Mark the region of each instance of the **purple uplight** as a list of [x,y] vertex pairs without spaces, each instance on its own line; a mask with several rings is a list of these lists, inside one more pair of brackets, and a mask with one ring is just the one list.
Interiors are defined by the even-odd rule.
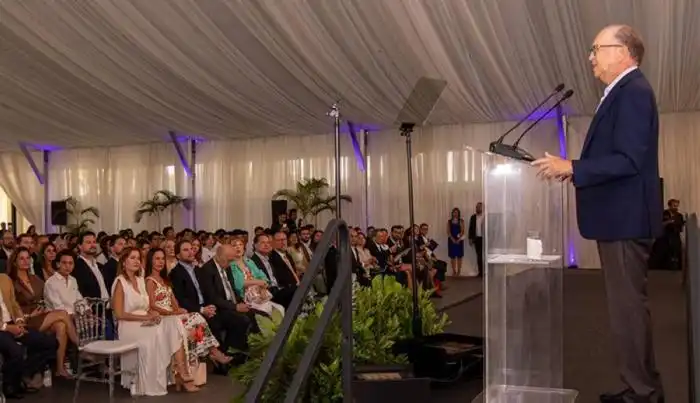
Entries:
[[36,151],[56,151],[63,150],[63,147],[57,146],[56,145],[38,144],[27,143],[26,145],[32,149]]
[[[559,150],[561,158],[567,159],[568,151],[567,153],[566,131],[564,117],[564,113],[561,108],[557,108],[556,113],[558,118],[557,123],[559,146]],[[568,266],[571,267],[577,266],[576,261],[576,253],[575,246],[573,238],[570,233],[565,234],[568,239],[567,253],[568,255]],[[568,216],[566,219],[568,220]]]

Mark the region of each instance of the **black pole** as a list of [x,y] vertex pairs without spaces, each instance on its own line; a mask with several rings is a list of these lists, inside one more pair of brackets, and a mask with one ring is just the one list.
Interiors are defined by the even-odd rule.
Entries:
[[11,214],[12,232],[15,237],[16,237],[18,233],[17,228],[18,227],[17,212],[16,206],[12,203],[11,206]]
[[685,232],[686,242],[686,248],[684,253],[685,259],[681,264],[684,271],[684,282],[685,288],[687,324],[688,374],[688,393],[690,402],[695,402],[698,384],[698,379],[696,379],[697,364],[699,355],[697,350],[698,346],[694,343],[697,338],[698,319],[697,316],[698,311],[697,306],[699,288],[698,285],[698,270],[700,267],[700,254],[697,249],[700,242],[700,231],[697,214],[692,214],[686,217],[686,228]]
[[415,224],[414,209],[414,198],[412,172],[412,146],[411,137],[415,124],[411,123],[402,123],[400,128],[401,136],[405,137],[406,141],[407,176],[408,184],[408,192],[409,214],[410,229],[411,255],[412,271],[411,269],[413,300],[413,316],[412,325],[414,338],[422,337],[422,323],[419,310],[418,294],[417,273],[418,268],[417,263],[415,236],[413,232]]
[[190,143],[190,163],[191,186],[190,207],[191,211],[190,215],[192,228],[196,232],[198,228],[197,225],[196,204],[197,196],[196,198],[197,190],[196,163],[196,140],[191,138]]

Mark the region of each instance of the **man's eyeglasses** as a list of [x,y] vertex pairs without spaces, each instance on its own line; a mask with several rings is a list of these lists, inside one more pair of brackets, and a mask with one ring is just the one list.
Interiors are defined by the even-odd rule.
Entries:
[[609,45],[593,45],[589,50],[589,54],[597,54],[598,51],[602,48],[615,48],[624,47],[624,45],[618,44],[611,44]]

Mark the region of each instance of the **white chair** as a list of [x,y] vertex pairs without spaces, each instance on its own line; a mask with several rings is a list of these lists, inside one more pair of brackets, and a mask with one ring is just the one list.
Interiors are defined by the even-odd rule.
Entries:
[[[78,364],[73,402],[76,403],[81,381],[104,383],[109,384],[109,402],[113,403],[115,376],[124,373],[129,373],[135,376],[136,372],[122,369],[118,370],[115,365],[115,357],[133,351],[138,352],[138,345],[134,342],[127,342],[116,340],[107,340],[107,320],[106,313],[109,300],[87,298],[76,302],[74,306],[74,316],[79,338],[79,351]],[[93,377],[88,374],[84,373],[84,369],[99,366],[100,377]],[[107,358],[106,369],[104,360],[92,361],[85,360],[82,356],[84,354]],[[106,372],[106,380],[104,375]]]

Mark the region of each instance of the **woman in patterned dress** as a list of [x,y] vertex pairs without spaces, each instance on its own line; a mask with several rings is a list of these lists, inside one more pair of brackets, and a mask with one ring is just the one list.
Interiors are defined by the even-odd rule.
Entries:
[[148,251],[145,268],[145,274],[151,309],[163,316],[179,316],[188,336],[188,343],[187,347],[190,363],[195,363],[198,358],[208,357],[216,363],[228,364],[233,358],[226,355],[218,349],[219,343],[213,335],[204,317],[198,313],[189,313],[184,309],[180,308],[165,274],[165,264],[166,260],[164,251],[159,248],[153,248]]

